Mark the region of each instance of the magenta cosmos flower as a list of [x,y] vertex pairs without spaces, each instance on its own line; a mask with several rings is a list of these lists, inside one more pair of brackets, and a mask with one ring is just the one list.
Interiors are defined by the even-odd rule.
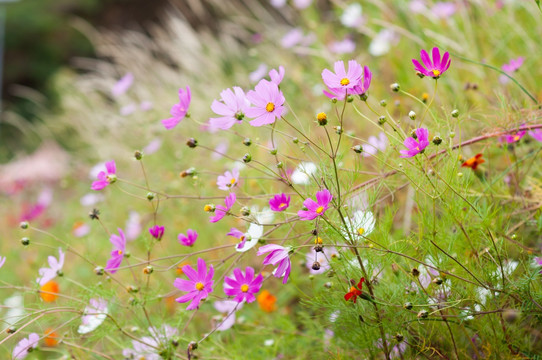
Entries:
[[326,189],[316,192],[316,202],[310,198],[306,199],[303,204],[308,210],[298,210],[298,216],[303,220],[312,220],[319,216],[322,216],[329,207],[332,197],[331,193]]
[[210,217],[209,221],[213,223],[220,221],[232,207],[236,200],[236,196],[235,193],[232,193],[226,197],[225,200],[225,205],[227,206],[217,205],[215,211],[215,215]]
[[124,256],[125,249],[126,245],[126,241],[125,236],[121,228],[117,228],[120,236],[114,235],[116,234],[111,234],[110,241],[113,245],[113,249],[111,252],[111,257],[108,261],[106,265],[105,269],[111,273],[116,273],[116,272],[120,265]]
[[227,130],[237,123],[242,123],[242,119],[244,118],[246,110],[250,107],[250,103],[241,87],[233,87],[233,92],[231,88],[221,91],[221,101],[214,100],[210,108],[217,114],[222,116],[221,117],[211,118],[209,120],[212,127],[224,130]]
[[542,129],[537,129],[535,130],[529,131],[529,135],[533,137],[536,141],[542,142]]
[[178,240],[182,245],[187,246],[192,246],[195,242],[197,239],[198,235],[197,231],[190,229],[188,229],[186,235],[185,235],[181,233],[178,235]]
[[291,263],[289,258],[289,254],[290,248],[281,246],[273,244],[269,244],[261,247],[258,249],[257,256],[270,252],[264,260],[262,265],[267,265],[271,264],[274,265],[278,265],[273,274],[276,278],[284,277],[283,284],[286,284],[291,270]]
[[513,143],[517,142],[523,138],[527,132],[525,131],[520,131],[513,134],[508,134],[501,137],[501,141],[508,143]]
[[417,59],[412,59],[412,61],[416,70],[423,75],[437,79],[449,68],[451,61],[450,57],[448,52],[445,52],[441,60],[440,55],[440,50],[435,46],[432,50],[432,61],[429,56],[429,55],[426,51],[422,49],[420,53],[422,62],[424,66],[423,67]]
[[239,268],[233,269],[233,277],[225,277],[224,284],[224,291],[227,296],[235,296],[233,300],[241,303],[244,299],[248,304],[256,300],[254,294],[260,290],[263,280],[263,275],[259,274],[256,278],[254,277],[255,273],[253,267],[246,267],[244,275]]
[[17,343],[12,353],[13,359],[24,359],[32,349],[37,348],[40,337],[37,333],[31,333],[28,337],[23,339]]
[[331,88],[323,91],[324,95],[331,99],[344,100],[347,94],[354,95],[362,95],[367,92],[371,82],[372,78],[372,74],[368,67],[364,66],[363,70],[363,74],[358,83],[351,88],[341,87],[343,88]]
[[157,240],[161,240],[163,236],[165,231],[165,227],[163,226],[154,225],[153,227],[149,228],[149,233]]
[[246,116],[250,118],[254,118],[254,120],[250,121],[250,125],[257,127],[274,123],[276,119],[280,118],[284,111],[284,105],[285,99],[277,84],[266,80],[262,80],[255,86],[255,90],[248,91],[247,98],[254,105],[246,110]]
[[220,190],[229,190],[237,185],[239,180],[239,171],[238,169],[234,169],[230,172],[231,171],[226,171],[223,175],[219,175],[217,178],[217,185]]
[[190,104],[191,98],[191,93],[188,85],[184,91],[181,87],[178,92],[179,98],[179,103],[172,106],[170,113],[173,117],[166,119],[162,120],[162,124],[163,124],[165,128],[169,130],[174,128],[183,118],[187,116],[187,112]]
[[58,261],[54,256],[48,256],[48,260],[49,268],[40,268],[39,271],[40,277],[36,280],[40,286],[44,285],[55,278],[61,273],[64,263],[65,255],[61,248],[58,249],[59,255]]
[[6,260],[6,257],[4,257],[0,256],[0,268],[3,266]]
[[191,301],[186,310],[193,310],[197,308],[201,300],[207,298],[208,294],[212,292],[214,269],[212,265],[208,269],[204,260],[198,257],[197,264],[197,272],[189,265],[182,266],[182,271],[190,280],[186,280],[178,278],[174,281],[174,286],[180,290],[188,293],[176,299],[177,302],[184,303]]
[[279,212],[286,210],[289,206],[291,198],[287,195],[283,193],[275,195],[273,198],[272,197],[269,201],[270,208],[274,211]]
[[97,180],[92,183],[91,189],[96,191],[101,190],[110,184],[114,183],[117,179],[116,174],[116,165],[114,160],[105,163],[106,171],[100,171],[97,176]]
[[507,64],[503,64],[502,66],[502,70],[510,74],[518,70],[522,66],[524,62],[524,58],[523,57],[519,57],[516,59],[511,59],[509,63]]
[[401,150],[400,153],[403,154],[399,157],[404,158],[408,158],[413,157],[418,154],[423,152],[429,144],[428,135],[428,130],[424,128],[419,128],[415,130],[416,138],[412,137],[406,138],[404,142],[405,147],[409,150]]

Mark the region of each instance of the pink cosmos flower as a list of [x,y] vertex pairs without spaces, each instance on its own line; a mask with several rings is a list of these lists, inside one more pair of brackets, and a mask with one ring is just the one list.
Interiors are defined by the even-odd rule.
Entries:
[[235,323],[236,317],[234,313],[243,307],[243,303],[239,303],[235,301],[229,300],[225,300],[219,301],[214,302],[214,306],[216,310],[223,314],[216,328],[217,331],[224,331],[230,329]]
[[64,263],[65,255],[61,248],[58,249],[59,255],[58,261],[54,256],[48,256],[49,268],[40,268],[39,271],[40,276],[37,280],[37,283],[42,286],[52,280],[58,275],[62,272],[63,265]]
[[255,70],[249,74],[249,79],[251,83],[255,83],[259,81],[264,77],[266,73],[268,68],[266,64],[262,63],[261,63],[256,70]]
[[232,207],[236,200],[236,196],[235,193],[232,193],[226,197],[225,200],[225,205],[227,206],[217,205],[215,211],[215,215],[210,217],[209,221],[213,223],[220,221]]
[[212,287],[214,282],[212,279],[214,274],[214,269],[211,264],[208,271],[205,261],[198,257],[197,264],[197,272],[189,265],[182,266],[182,271],[190,280],[186,280],[178,278],[174,281],[174,286],[180,290],[188,293],[176,299],[177,302],[182,303],[191,302],[187,308],[187,310],[193,310],[197,308],[201,300],[206,298],[213,291]]
[[1,257],[0,255],[0,268],[3,266],[6,260],[6,257]]
[[140,234],[142,230],[141,219],[141,218],[140,214],[135,211],[130,211],[129,216],[126,222],[125,227],[125,236],[128,241],[132,241],[136,239]]
[[[366,93],[370,85],[372,78],[372,74],[368,67],[364,66],[362,71],[361,65],[353,60],[349,61],[349,74],[353,66],[357,70],[359,66],[360,74],[359,79],[355,80],[352,80],[346,77],[340,80],[347,85],[334,88],[330,86],[336,84],[336,82],[332,82],[328,83],[324,78],[324,71],[322,74],[325,83],[328,87],[328,90],[324,90],[323,92],[328,98],[340,100],[344,100],[347,94],[356,95],[361,95]],[[338,63],[341,65],[344,71],[344,64],[341,62],[337,62],[335,64],[336,73],[337,71]],[[328,70],[324,69],[328,71],[327,76],[332,73]]]
[[198,235],[197,231],[190,229],[187,230],[187,235],[185,236],[184,234],[180,233],[178,236],[178,240],[182,245],[187,246],[193,246],[193,245],[197,239]]
[[408,158],[413,157],[418,154],[423,152],[429,144],[428,135],[428,130],[424,128],[419,128],[415,130],[416,138],[410,137],[404,140],[404,144],[408,150],[401,150],[399,153],[404,154],[399,157],[404,158]]
[[230,172],[231,171],[226,171],[223,176],[222,174],[217,177],[217,185],[220,190],[229,190],[237,185],[239,180],[239,170],[235,168]]
[[451,2],[436,2],[431,9],[432,14],[438,18],[443,19],[447,19],[453,15],[457,10],[457,6],[455,3]]
[[111,234],[110,241],[113,245],[113,249],[111,252],[111,258],[107,262],[105,269],[111,273],[116,273],[123,259],[126,245],[126,241],[125,236],[121,228],[117,228],[120,236],[114,235],[116,234]]
[[262,265],[266,265],[270,264],[274,265],[278,264],[278,266],[274,272],[274,276],[278,278],[284,277],[283,284],[286,284],[291,270],[291,263],[289,258],[289,254],[290,248],[274,244],[270,244],[261,247],[258,249],[257,256],[270,252],[264,260]]
[[17,343],[12,353],[13,359],[24,359],[32,349],[37,348],[40,337],[37,333],[31,333],[28,337],[23,339]]
[[259,274],[256,278],[254,277],[255,273],[253,267],[246,267],[244,275],[239,268],[233,269],[233,277],[225,277],[224,282],[224,291],[227,296],[235,296],[233,300],[239,302],[245,302],[250,303],[256,300],[254,294],[260,290],[263,280],[263,275]]
[[316,202],[310,198],[306,199],[303,204],[308,210],[298,210],[298,216],[303,220],[312,220],[319,216],[322,216],[329,207],[332,197],[331,193],[326,189],[316,192]]
[[174,128],[187,114],[191,99],[191,93],[188,85],[184,91],[181,87],[178,92],[179,98],[179,103],[174,105],[173,106],[170,111],[170,114],[174,117],[162,120],[162,124],[163,124],[165,128],[169,130]]
[[535,130],[529,131],[529,135],[533,137],[536,141],[542,142],[542,129],[537,129]]
[[115,97],[119,96],[123,94],[132,86],[134,79],[134,77],[132,73],[127,73],[113,86],[112,91],[112,95]]
[[272,83],[276,84],[278,87],[283,79],[285,71],[284,67],[281,64],[278,71],[275,69],[270,70],[269,75]]
[[449,68],[451,61],[450,57],[448,52],[445,52],[441,60],[439,48],[435,47],[432,50],[432,62],[429,55],[426,51],[422,49],[420,53],[422,61],[424,65],[423,67],[417,59],[412,59],[412,63],[414,64],[415,70],[423,75],[437,79]]
[[254,120],[250,121],[250,125],[257,127],[274,123],[276,119],[280,118],[285,110],[283,105],[285,101],[283,94],[275,83],[265,80],[261,80],[255,87],[255,89],[248,92],[247,97],[254,106],[247,109],[246,112],[246,116],[250,118],[254,118]]
[[518,70],[522,66],[524,62],[524,58],[523,57],[519,57],[516,59],[511,59],[509,63],[507,64],[502,65],[502,70],[508,73],[512,73]]
[[289,206],[291,198],[290,196],[283,193],[275,195],[273,198],[272,197],[269,201],[270,208],[274,211],[279,212],[286,210]]
[[25,207],[25,209],[20,217],[20,221],[31,221],[35,219],[44,213],[51,203],[53,198],[53,192],[51,188],[46,188],[42,190],[35,204],[29,207]]
[[160,240],[161,240],[164,234],[165,228],[164,226],[160,226],[156,225],[150,228],[149,227],[149,232],[155,239]]
[[284,35],[280,42],[282,47],[287,49],[292,47],[298,44],[302,41],[304,36],[303,32],[301,28],[294,28]]
[[133,114],[136,110],[137,109],[136,104],[132,103],[121,107],[121,108],[119,112],[121,116],[127,116]]
[[335,62],[334,67],[335,73],[332,73],[330,70],[326,69],[323,70],[321,75],[324,83],[330,89],[345,89],[349,90],[360,83],[361,78],[363,71],[361,65],[354,60],[350,60],[348,63],[348,71],[345,70],[345,66],[343,61],[339,61]]
[[364,157],[368,157],[376,155],[378,151],[385,151],[386,148],[388,144],[388,139],[385,133],[381,132],[378,138],[374,136],[370,136],[368,139],[368,144],[364,146],[363,147],[363,151],[364,150],[362,154]]
[[339,41],[335,41],[329,44],[329,49],[332,53],[337,54],[348,54],[354,52],[356,47],[356,43],[349,37],[345,37],[343,40]]
[[100,171],[97,176],[97,180],[92,183],[91,189],[97,191],[101,190],[110,184],[114,183],[117,179],[116,174],[116,165],[114,160],[105,163],[106,171]]
[[231,88],[221,91],[221,101],[214,100],[210,108],[217,114],[222,116],[221,117],[211,118],[209,120],[212,127],[224,130],[230,129],[233,125],[242,123],[242,119],[244,118],[246,110],[250,107],[250,103],[241,87],[233,87],[233,92]]
[[513,143],[517,142],[523,138],[523,136],[528,132],[524,131],[520,131],[514,134],[508,134],[501,137],[501,141],[508,143]]

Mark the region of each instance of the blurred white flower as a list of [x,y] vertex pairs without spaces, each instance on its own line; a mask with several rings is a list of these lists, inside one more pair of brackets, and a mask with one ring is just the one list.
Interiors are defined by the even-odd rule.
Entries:
[[306,8],[311,5],[311,4],[313,0],[293,0],[293,4],[297,9],[301,9],[301,10]]
[[375,219],[373,213],[369,211],[358,210],[353,213],[352,217],[349,217],[345,219],[347,225],[347,229],[343,229],[343,235],[348,239],[351,235],[356,240],[360,240],[367,236],[371,234],[375,227]]
[[139,214],[135,211],[130,211],[129,216],[129,217],[126,222],[125,229],[125,236],[127,240],[132,241],[136,239],[138,237],[142,230],[141,222],[141,218]]
[[92,206],[104,200],[105,198],[103,194],[99,193],[88,193],[80,198],[80,204],[83,206]]
[[363,19],[362,14],[363,13],[361,4],[357,3],[353,3],[345,8],[340,18],[341,23],[346,27],[357,27],[363,23]]
[[329,49],[332,53],[339,54],[346,54],[351,53],[355,51],[356,45],[354,41],[348,37],[347,37],[340,41],[335,41],[329,44]]
[[266,64],[261,63],[256,70],[250,73],[249,75],[249,79],[251,83],[256,83],[262,79],[263,77],[267,75],[267,70],[268,68]]
[[107,316],[108,312],[108,304],[106,300],[102,298],[93,299],[90,299],[89,304],[84,310],[84,314],[82,317],[82,324],[79,326],[78,331],[79,334],[85,334],[90,332],[94,330],[103,323]]
[[216,319],[218,323],[216,330],[219,331],[224,331],[229,329],[235,324],[236,318],[235,312],[241,309],[244,303],[238,303],[237,301],[229,300],[225,300],[221,301],[215,301],[214,304],[215,309],[221,313],[221,316]]
[[368,157],[376,155],[378,151],[385,151],[387,147],[388,143],[388,139],[384,132],[380,132],[379,137],[371,136],[368,139],[368,144],[363,145],[363,151],[362,155],[365,157]]
[[2,321],[6,326],[7,328],[16,324],[19,320],[23,318],[25,314],[24,305],[24,299],[22,295],[16,294],[4,300],[4,306],[7,310],[5,316],[2,316]]
[[390,51],[392,43],[396,40],[396,36],[394,32],[388,29],[384,29],[379,32],[373,39],[370,44],[368,50],[371,55],[376,56],[381,56],[386,54]]
[[291,180],[294,184],[301,185],[305,185],[309,184],[311,180],[311,176],[317,172],[317,165],[312,162],[302,162],[296,168],[291,175]]

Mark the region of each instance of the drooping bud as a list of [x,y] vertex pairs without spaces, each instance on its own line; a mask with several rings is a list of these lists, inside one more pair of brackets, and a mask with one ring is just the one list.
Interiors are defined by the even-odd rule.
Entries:
[[354,97],[351,95],[347,95],[346,98],[346,102],[350,103],[354,101]]
[[360,100],[365,101],[369,98],[368,97],[367,93],[362,93],[364,94],[359,95]]
[[312,270],[318,271],[318,269],[319,271],[321,266],[320,263],[318,261],[315,261],[312,265]]
[[191,148],[195,148],[197,145],[198,141],[196,139],[192,138],[190,138],[186,143],[187,146]]

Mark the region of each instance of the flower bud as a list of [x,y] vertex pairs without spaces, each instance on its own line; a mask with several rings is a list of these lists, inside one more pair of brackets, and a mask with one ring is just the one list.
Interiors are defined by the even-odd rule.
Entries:
[[296,137],[295,136],[292,140],[292,141],[294,144],[298,144],[299,143],[299,139]]
[[183,178],[190,176],[194,176],[196,172],[196,169],[194,167],[190,167],[190,168],[185,170],[180,173],[180,176]]
[[411,269],[411,273],[414,277],[418,277],[420,274],[419,270],[417,268],[413,268]]
[[362,146],[358,144],[359,145],[356,145],[351,148],[354,152],[359,154],[363,152],[363,150]]
[[416,118],[416,114],[415,112],[411,110],[408,115],[411,120],[415,120]]
[[195,148],[197,145],[198,141],[196,139],[192,138],[190,138],[186,143],[187,146],[191,148]]
[[136,150],[134,153],[134,156],[136,160],[141,160],[143,156],[143,154],[140,150]]
[[359,95],[360,100],[365,101],[368,99],[368,95],[366,93],[362,93],[364,94]]
[[417,318],[419,318],[423,319],[427,318],[429,314],[428,311],[424,310],[422,310],[417,314]]
[[130,293],[135,293],[139,292],[139,287],[138,287],[134,285],[128,285],[126,288],[126,290]]
[[443,283],[443,279],[439,277],[436,278],[431,281],[437,285],[441,285]]
[[520,311],[519,311],[515,309],[506,309],[505,311],[504,309],[503,316],[504,320],[508,322],[508,323],[512,323],[516,321],[520,315],[521,314]]
[[248,207],[244,206],[243,206],[240,211],[242,216],[249,216],[251,213],[250,209]]
[[148,275],[152,274],[154,270],[153,266],[149,265],[147,266],[143,269],[143,273],[147,275]]
[[318,261],[315,261],[312,265],[312,270],[318,271],[318,269],[319,271],[321,266],[320,263]]
[[98,209],[94,208],[89,214],[90,219],[93,220],[99,220],[100,211]]
[[156,194],[152,192],[148,192],[146,196],[146,198],[150,201],[154,200],[154,199],[156,195]]
[[336,133],[336,134],[341,135],[343,131],[341,126],[338,126],[334,127],[334,129]]
[[351,95],[347,95],[346,100],[346,102],[350,103],[354,101],[354,97]]
[[399,92],[400,88],[400,85],[398,83],[394,83],[390,85],[391,90],[395,92]]
[[429,98],[429,94],[424,92],[422,95],[422,102],[425,103],[427,102]]
[[194,341],[193,341],[189,343],[188,348],[189,351],[196,350],[198,347],[198,343]]
[[450,132],[449,135],[449,137],[453,139],[455,136],[456,135],[455,132]]
[[413,304],[410,302],[408,302],[404,304],[403,307],[404,308],[407,310],[411,310],[413,308]]
[[410,134],[411,137],[415,139],[417,139],[416,129],[413,129]]
[[207,204],[204,206],[204,210],[205,212],[214,213],[215,209],[216,209],[214,204]]
[[104,268],[102,266],[98,266],[94,269],[94,273],[99,276],[100,276],[104,275]]
[[440,136],[436,135],[437,136],[434,136],[432,140],[433,144],[437,145],[437,146],[441,144],[442,142],[442,138]]
[[452,117],[457,118],[459,115],[459,111],[456,109],[454,109],[451,113],[451,115]]
[[281,161],[280,161],[276,164],[277,168],[282,169],[284,166],[283,162]]
[[30,224],[26,221],[22,221],[19,225],[21,229],[28,229],[29,225]]
[[381,107],[386,107],[387,105],[387,101],[383,99],[384,100],[381,100],[379,104],[380,104]]
[[317,236],[318,234],[318,230],[317,229],[313,229],[311,232],[312,235]]
[[17,328],[15,326],[11,326],[7,328],[6,331],[7,334],[12,334],[16,332],[17,330]]
[[381,125],[385,124],[387,120],[385,116],[383,116],[383,115],[379,117],[378,120],[379,125]]
[[323,252],[323,246],[319,244],[315,246],[314,249],[315,252]]
[[28,246],[30,243],[30,239],[27,237],[23,237],[21,240],[21,244],[24,246]]
[[331,282],[326,282],[324,285],[325,288],[330,289],[333,285],[333,283]]
[[402,334],[398,333],[395,335],[394,336],[395,340],[400,343],[401,342],[404,340],[404,336]]
[[251,145],[252,143],[251,139],[249,138],[245,138],[242,143],[243,143],[243,145],[247,146],[247,147]]
[[270,152],[271,155],[276,155],[277,153],[277,149],[271,149]]
[[243,157],[242,159],[244,163],[249,163],[252,159],[251,155],[248,153],[246,153]]
[[325,126],[327,123],[327,114],[323,112],[321,112],[317,114],[317,120],[319,125],[321,126]]
[[331,102],[334,104],[336,104],[338,100],[336,98],[332,98],[334,99],[331,99]]

